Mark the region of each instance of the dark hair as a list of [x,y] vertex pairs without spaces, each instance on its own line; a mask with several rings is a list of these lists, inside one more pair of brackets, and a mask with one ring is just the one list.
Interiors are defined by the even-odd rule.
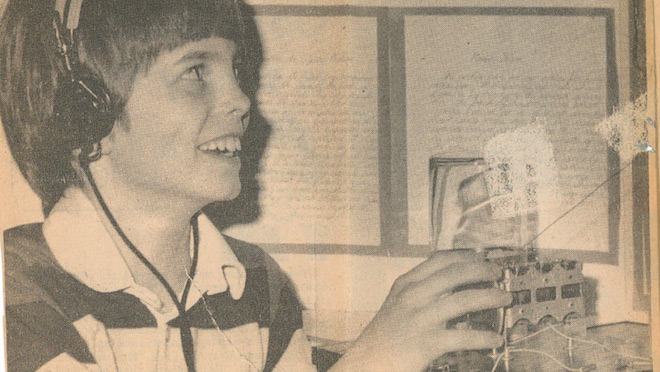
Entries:
[[[53,105],[59,77],[64,71],[53,28],[54,0],[9,0],[0,24],[0,114],[11,152],[26,180],[41,199],[46,216],[66,187],[78,181],[71,163],[71,155],[65,144],[70,142],[69,135],[53,124]],[[232,0],[84,0],[77,32],[79,57],[84,74],[101,80],[109,91],[113,104],[112,110],[116,118],[120,117],[136,74],[149,68],[154,59],[163,51],[171,50],[187,42],[217,36],[241,42],[243,23]]]

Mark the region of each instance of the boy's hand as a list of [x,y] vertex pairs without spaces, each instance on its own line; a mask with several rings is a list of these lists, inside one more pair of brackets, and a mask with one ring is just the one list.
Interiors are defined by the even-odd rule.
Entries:
[[470,330],[451,330],[446,328],[446,322],[467,313],[492,308],[497,308],[509,305],[512,299],[510,294],[498,289],[474,289],[452,292],[455,288],[472,283],[497,281],[502,276],[501,270],[496,265],[486,262],[483,255],[469,251],[439,251],[424,262],[399,278],[395,281],[387,298],[373,320],[356,341],[354,346],[330,371],[409,371],[419,372],[435,359],[445,353],[460,350],[493,348],[502,344],[502,337],[494,332]]

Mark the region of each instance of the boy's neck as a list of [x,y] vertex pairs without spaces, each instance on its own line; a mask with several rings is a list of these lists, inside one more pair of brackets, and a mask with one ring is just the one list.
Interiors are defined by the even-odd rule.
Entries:
[[[130,241],[160,273],[179,296],[186,282],[191,260],[190,250],[191,234],[190,221],[200,208],[154,200],[152,195],[141,195],[133,190],[124,190],[111,182],[107,182],[100,171],[99,177],[95,177],[95,181],[105,203],[124,234]],[[86,181],[83,190],[98,212],[107,230],[115,242],[137,284],[148,289],[159,297],[169,310],[174,305],[165,288],[123,241],[103,211],[90,185]]]

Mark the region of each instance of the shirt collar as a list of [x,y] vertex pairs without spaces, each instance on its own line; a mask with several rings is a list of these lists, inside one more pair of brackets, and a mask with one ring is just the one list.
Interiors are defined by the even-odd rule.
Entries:
[[[134,279],[116,244],[106,229],[96,209],[82,191],[74,188],[69,188],[55,206],[45,221],[43,227],[44,236],[49,247],[60,266],[84,284],[99,292],[111,292],[123,290],[133,293],[136,286]],[[238,300],[242,295],[245,287],[246,275],[245,270],[222,235],[205,214],[200,214],[198,218],[199,240],[198,262],[188,303],[195,304],[190,300],[199,299],[201,294],[214,294],[229,291],[233,299]]]

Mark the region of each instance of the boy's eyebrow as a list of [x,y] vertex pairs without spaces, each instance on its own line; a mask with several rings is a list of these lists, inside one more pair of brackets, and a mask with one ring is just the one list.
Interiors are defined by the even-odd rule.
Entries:
[[185,54],[175,62],[175,66],[176,65],[184,64],[193,61],[198,61],[202,60],[203,61],[207,60],[218,59],[221,55],[220,51],[195,50]]
[[197,50],[199,51],[192,51],[184,55],[174,63],[178,65],[180,64],[184,64],[191,61],[208,60],[219,57],[220,53],[219,52],[207,51]]

